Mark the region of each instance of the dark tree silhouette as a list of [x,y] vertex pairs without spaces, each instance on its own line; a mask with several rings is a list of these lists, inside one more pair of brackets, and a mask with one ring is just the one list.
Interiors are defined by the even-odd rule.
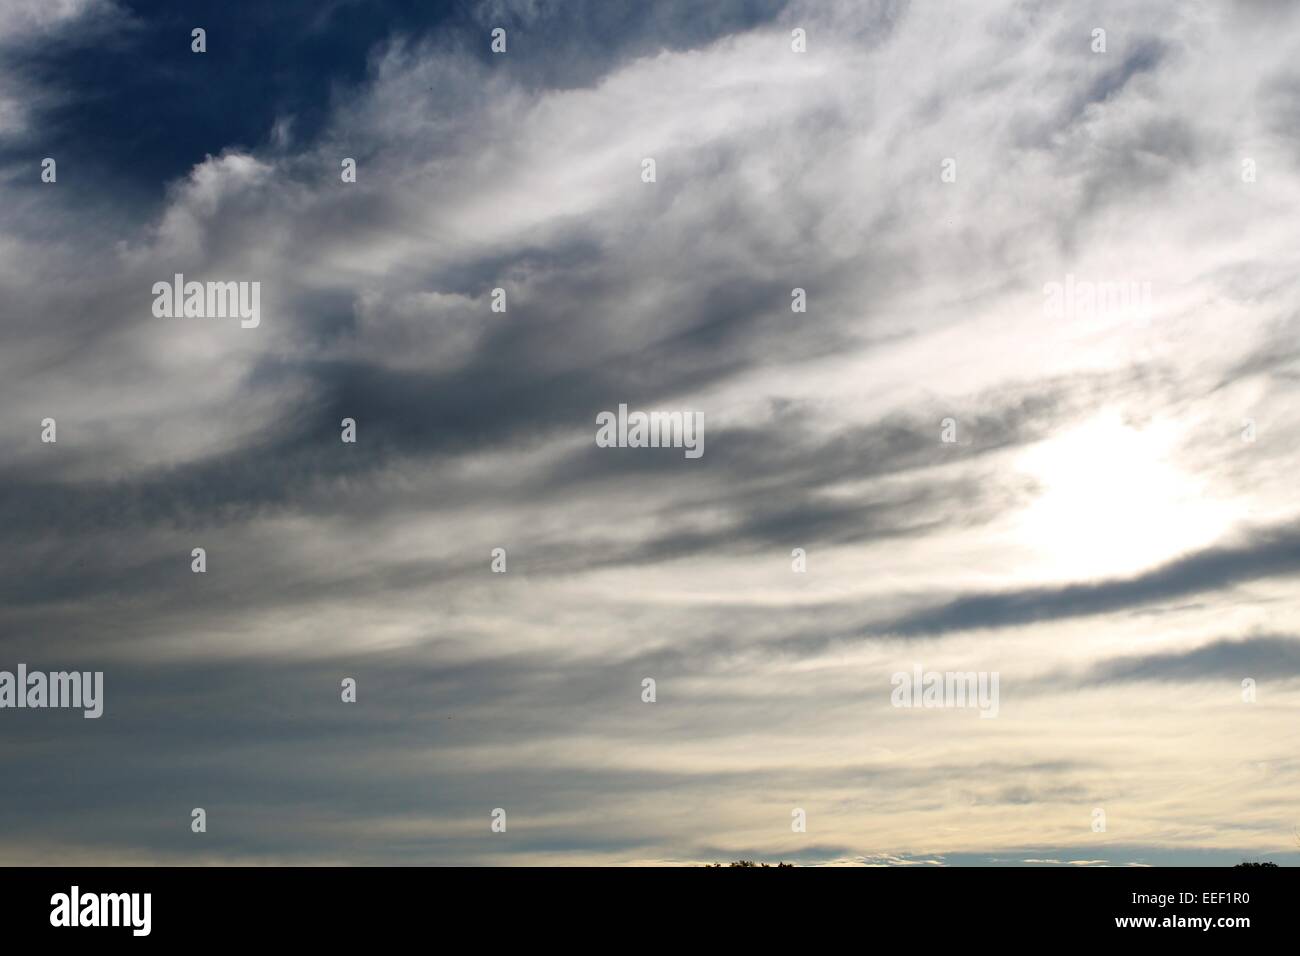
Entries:
[[[775,865],[766,863],[757,863],[753,861],[745,860],[738,860],[727,864],[727,867],[756,868],[793,868],[794,864],[787,864],[783,862],[779,862]],[[704,868],[722,868],[723,864],[720,863],[706,864]]]

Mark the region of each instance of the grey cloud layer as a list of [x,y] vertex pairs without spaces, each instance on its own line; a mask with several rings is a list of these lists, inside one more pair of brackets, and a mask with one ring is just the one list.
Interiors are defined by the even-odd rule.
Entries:
[[[503,60],[460,53],[439,38],[396,37],[375,49],[365,82],[335,91],[319,137],[229,149],[170,184],[160,207],[83,206],[64,186],[18,194],[0,228],[0,648],[6,662],[100,664],[108,675],[107,715],[95,727],[24,713],[0,740],[13,785],[0,796],[0,853],[65,861],[118,853],[177,861],[671,861],[768,854],[817,861],[1042,846],[1094,860],[1086,816],[1095,801],[1128,808],[1122,847],[1266,846],[1298,770],[1276,725],[1221,703],[1185,712],[1187,687],[1260,676],[1286,707],[1298,673],[1289,593],[1300,566],[1300,529],[1289,496],[1299,311],[1293,238],[1277,224],[1295,209],[1300,155],[1296,153],[1294,43],[1259,20],[1291,15],[1280,5],[480,4],[482,23],[507,18],[513,51]],[[1021,455],[1116,407],[1135,425],[1172,420],[1179,427],[1170,466],[1255,509],[1231,533],[1133,572],[1044,581],[1013,519],[1051,490],[1020,470]],[[965,669],[971,659],[1006,673],[1012,707],[989,727],[889,707],[889,676],[906,658]],[[1069,274],[1153,280],[1158,320],[1147,329],[1043,317],[1042,285]],[[153,319],[150,287],[175,273],[264,284],[262,326]],[[706,413],[706,454],[595,448],[595,414],[622,403]],[[1170,713],[1210,734],[1225,725],[1253,741],[1250,753],[1208,747],[1196,790],[1168,744]],[[1252,760],[1271,767],[1250,804],[1219,784]],[[1259,589],[1274,620],[1231,619],[1230,591]],[[1148,709],[1116,753],[1115,702]],[[207,843],[197,852],[187,827],[191,806],[211,815]],[[511,841],[489,842],[488,811],[512,813]],[[819,822],[802,844],[788,831],[792,805]],[[1243,192],[1243,148],[1261,158],[1261,180]],[[1051,693],[1071,694],[1081,718],[1065,725]],[[1138,611],[1162,645],[1136,653]],[[1088,52],[1089,30],[1107,25],[1111,52]],[[789,29],[809,29],[809,53],[788,54]],[[37,442],[41,418],[59,419],[59,444]],[[1239,423],[1258,417],[1263,438],[1247,449]],[[358,705],[341,705],[339,680],[360,681]],[[338,162],[358,158],[358,183],[341,184]],[[509,550],[510,572],[493,575],[490,549]],[[209,572],[189,572],[189,549],[203,545]],[[640,159],[657,158],[659,182],[639,181]],[[660,701],[641,703],[641,679],[659,680]],[[790,289],[808,290],[809,312],[790,312]],[[339,442],[339,420],[355,418],[359,441]],[[809,574],[790,570],[792,548],[809,552]],[[959,423],[956,444],[939,442],[940,421]],[[944,157],[956,156],[955,184],[939,181]]]
[[883,625],[882,630],[903,635],[932,634],[955,630],[1016,626],[1058,619],[1102,614],[1229,588],[1238,584],[1269,577],[1293,578],[1300,569],[1300,529],[1293,526],[1254,532],[1248,544],[1218,546],[1179,559],[1132,578],[963,597]]

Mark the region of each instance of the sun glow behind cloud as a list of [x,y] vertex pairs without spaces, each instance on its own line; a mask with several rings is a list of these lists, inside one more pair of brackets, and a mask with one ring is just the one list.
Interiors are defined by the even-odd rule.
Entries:
[[1108,410],[1069,430],[1029,447],[1020,455],[1016,466],[1040,488],[1037,496],[1014,522],[1018,537],[1036,557],[1045,576],[1079,580],[1136,573],[1216,541],[1245,513],[1244,503],[1209,498],[1203,481],[1179,468],[1172,455],[1181,433],[1173,422],[1154,422],[1141,426],[1126,422],[1117,410]]

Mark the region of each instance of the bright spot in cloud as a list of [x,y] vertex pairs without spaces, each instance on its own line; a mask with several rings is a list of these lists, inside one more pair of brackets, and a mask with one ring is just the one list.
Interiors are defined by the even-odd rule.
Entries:
[[1016,534],[1034,556],[1039,574],[1060,579],[1126,576],[1154,566],[1211,543],[1228,529],[1237,510],[1230,503],[1206,498],[1202,483],[1170,460],[1179,432],[1171,423],[1152,424],[1140,429],[1125,423],[1113,410],[1029,448],[1020,458],[1017,465],[1037,483],[1041,494],[1015,521]]

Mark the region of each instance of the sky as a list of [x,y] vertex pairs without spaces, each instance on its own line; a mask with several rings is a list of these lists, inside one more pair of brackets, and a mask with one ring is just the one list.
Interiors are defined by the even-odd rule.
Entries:
[[[103,671],[103,716],[72,709],[0,708],[0,863],[13,864],[655,865],[751,859],[817,865],[1229,865],[1248,858],[1300,864],[1300,511],[1294,478],[1300,468],[1300,12],[1292,2],[772,0],[133,3],[122,0],[8,0],[0,9],[0,671]],[[179,273],[189,281],[259,283],[260,319],[159,316],[153,289]],[[703,452],[599,443],[598,416],[620,408],[702,416]],[[995,699],[977,707],[899,699],[914,675],[995,675]]]

